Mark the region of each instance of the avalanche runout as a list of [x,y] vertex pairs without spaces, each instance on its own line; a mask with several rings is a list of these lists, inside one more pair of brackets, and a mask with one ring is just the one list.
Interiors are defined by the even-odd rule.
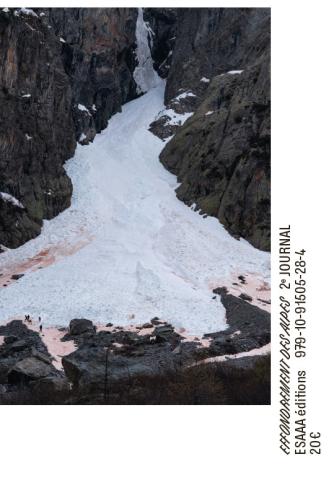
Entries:
[[[215,218],[205,218],[179,201],[175,196],[176,178],[164,169],[159,160],[159,154],[165,143],[148,131],[149,124],[163,108],[164,81],[141,97],[125,105],[122,112],[112,117],[107,128],[88,146],[78,145],[75,155],[65,166],[72,180],[74,189],[71,207],[52,220],[45,221],[41,235],[18,249],[5,251],[0,257],[0,270],[5,275],[25,264],[25,276],[0,291],[0,323],[28,312],[35,317],[41,315],[46,325],[67,325],[71,318],[85,317],[101,323],[110,322],[123,325],[145,322],[156,316],[186,329],[189,333],[198,334],[221,330],[225,324],[225,311],[218,298],[213,298],[212,285],[229,286],[236,275],[247,274],[269,282],[270,254],[255,249],[245,241],[232,238]],[[52,259],[44,265],[42,252],[52,252]],[[31,258],[41,258],[40,264],[31,264]]]

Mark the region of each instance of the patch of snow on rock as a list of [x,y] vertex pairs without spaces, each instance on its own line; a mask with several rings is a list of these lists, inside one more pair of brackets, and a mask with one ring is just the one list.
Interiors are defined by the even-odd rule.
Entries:
[[203,77],[199,80],[204,83],[209,83],[210,81],[211,80],[205,77]]
[[2,199],[2,200],[20,208],[24,208],[24,207],[20,201],[18,200],[13,196],[9,194],[4,192],[0,192],[0,196]]
[[253,349],[254,350],[240,352],[236,354],[230,354],[213,357],[208,358],[198,362],[197,365],[201,364],[219,362],[223,362],[228,360],[242,358],[247,357],[267,355],[270,354],[271,350],[271,345],[270,343],[261,347]]
[[185,98],[190,97],[196,97],[196,96],[193,92],[189,91],[185,91],[187,92],[184,92],[180,94],[173,99],[173,101],[179,101]]
[[86,106],[82,105],[83,104],[78,104],[77,106],[78,110],[83,111],[81,112],[89,113],[87,114],[91,115],[89,111]]
[[18,11],[19,14],[22,14],[30,16],[38,17],[36,13],[31,9],[27,8],[20,8]]
[[240,74],[244,71],[242,70],[230,70],[232,71],[228,71],[227,74],[233,75],[238,74]]
[[171,125],[182,126],[185,122],[186,120],[192,116],[194,112],[177,113],[172,109],[164,109],[156,116],[155,121],[164,116],[168,116],[168,120],[166,120],[165,125]]

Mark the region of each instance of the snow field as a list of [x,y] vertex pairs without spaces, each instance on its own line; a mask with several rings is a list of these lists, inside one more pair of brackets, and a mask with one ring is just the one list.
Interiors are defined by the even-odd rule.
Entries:
[[[55,248],[57,260],[51,265],[27,274],[18,281],[0,290],[0,322],[28,312],[35,317],[42,314],[45,325],[67,325],[72,318],[85,317],[101,323],[111,322],[122,325],[145,322],[157,316],[187,330],[190,334],[199,334],[222,329],[225,324],[225,311],[219,299],[213,299],[211,284],[228,285],[234,275],[248,273],[269,281],[269,255],[254,248],[245,241],[238,241],[229,235],[216,219],[211,217],[204,218],[178,200],[175,194],[176,178],[162,167],[157,157],[165,144],[148,131],[149,124],[163,107],[164,82],[146,94],[123,107],[123,112],[112,117],[107,128],[88,146],[78,146],[74,157],[67,162],[66,169],[73,182],[74,190],[71,207],[52,220],[45,222],[40,236],[15,250],[8,250],[0,256],[1,271],[10,269],[13,264],[25,261],[44,249]],[[74,246],[86,238],[88,243],[71,256],[62,247],[57,255],[57,246]]]
[[[225,329],[225,310],[218,297],[214,298],[212,290],[215,286],[229,286],[238,275],[249,275],[260,281],[270,282],[270,255],[257,250],[243,240],[239,241],[230,236],[214,217],[204,217],[178,200],[175,195],[176,177],[165,170],[159,161],[159,154],[166,144],[148,131],[149,124],[166,109],[163,102],[165,85],[154,70],[147,37],[152,34],[143,19],[143,11],[139,9],[136,32],[138,65],[134,74],[139,93],[148,93],[125,105],[122,112],[113,116],[105,130],[88,147],[78,144],[74,157],[67,162],[66,169],[73,183],[72,206],[50,221],[44,221],[41,235],[15,250],[8,249],[0,255],[0,269],[3,283],[13,272],[26,274],[21,278],[0,289],[0,324],[27,313],[34,317],[42,316],[44,326],[66,326],[72,318],[87,318],[99,323],[111,322],[118,325],[124,325],[144,323],[156,316],[194,335]],[[177,116],[173,111],[172,121],[183,123],[192,113]],[[13,202],[17,200],[1,192],[2,199]],[[86,107],[78,105],[85,112]]]

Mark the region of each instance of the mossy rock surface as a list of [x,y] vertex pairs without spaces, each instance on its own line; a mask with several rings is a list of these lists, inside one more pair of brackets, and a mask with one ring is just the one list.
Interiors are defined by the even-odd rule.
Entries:
[[243,237],[256,247],[265,250],[270,250],[270,64],[269,51],[266,51],[258,61],[239,74],[220,75],[213,78],[193,116],[188,119],[166,146],[160,156],[160,160],[167,169],[176,174],[181,185],[177,189],[177,197],[189,205],[195,203],[201,210],[209,215],[216,216],[232,235],[238,238]]

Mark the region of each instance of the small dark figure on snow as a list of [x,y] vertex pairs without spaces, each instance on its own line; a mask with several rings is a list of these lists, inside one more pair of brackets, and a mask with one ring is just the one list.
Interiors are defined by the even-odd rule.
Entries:
[[42,330],[43,328],[41,323],[39,326],[39,330],[41,334],[42,332]]

